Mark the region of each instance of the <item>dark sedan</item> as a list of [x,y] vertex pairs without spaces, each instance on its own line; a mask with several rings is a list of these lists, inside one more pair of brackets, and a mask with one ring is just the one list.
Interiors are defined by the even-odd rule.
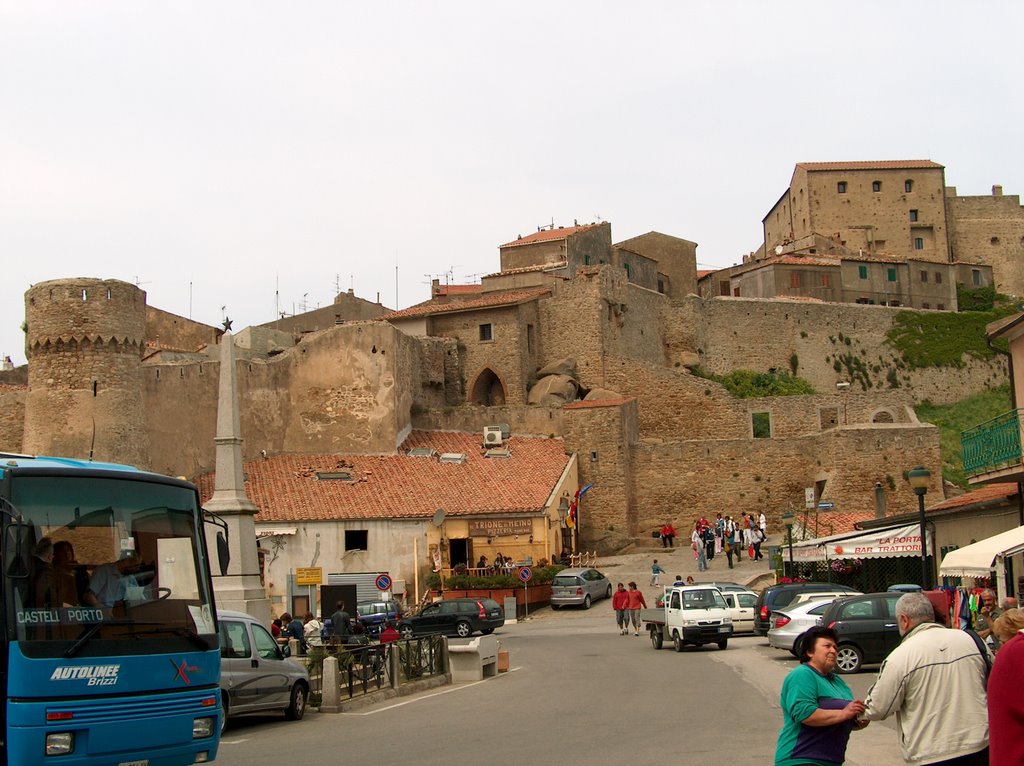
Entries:
[[838,635],[837,660],[837,670],[841,673],[857,673],[863,665],[881,663],[901,641],[895,613],[896,603],[903,594],[898,592],[887,592],[854,596],[835,600],[822,616],[820,624],[834,629]]

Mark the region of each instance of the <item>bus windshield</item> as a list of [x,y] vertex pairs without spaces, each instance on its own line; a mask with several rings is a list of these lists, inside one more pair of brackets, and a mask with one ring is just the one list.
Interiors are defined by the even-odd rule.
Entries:
[[17,517],[9,519],[3,541],[4,591],[8,640],[17,640],[24,655],[32,657],[91,657],[204,649],[216,646],[216,633],[204,559],[195,491],[183,485],[153,481],[151,477],[123,478],[59,475],[13,476],[10,495]]

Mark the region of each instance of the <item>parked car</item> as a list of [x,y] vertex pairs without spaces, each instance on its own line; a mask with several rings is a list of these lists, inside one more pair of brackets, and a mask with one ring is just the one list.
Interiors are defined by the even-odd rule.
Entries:
[[789,606],[782,610],[772,612],[770,617],[772,625],[767,634],[770,647],[787,650],[796,656],[797,652],[796,641],[810,628],[818,624],[822,616],[834,599],[827,595],[815,600],[810,600]]
[[397,629],[402,638],[411,638],[418,635],[442,633],[466,637],[478,631],[487,635],[504,625],[505,619],[503,608],[493,599],[458,598],[427,604],[417,615],[404,617],[399,621]]
[[382,601],[365,602],[357,605],[356,616],[357,621],[362,625],[366,633],[372,636],[377,636],[383,628],[386,622],[398,622],[402,616],[401,608],[396,601],[392,600]]
[[752,633],[754,626],[754,616],[757,594],[751,591],[723,591],[719,588],[729,608],[732,617],[733,633]]
[[899,633],[895,610],[896,603],[903,594],[899,592],[885,592],[861,595],[838,599],[832,603],[822,616],[821,624],[834,629],[839,637],[836,666],[839,673],[857,673],[864,664],[881,663],[900,642],[901,638]]
[[261,623],[249,615],[241,612],[218,610],[221,657],[221,673],[222,731],[227,725],[228,718],[248,713],[282,711],[289,720],[300,720],[305,713],[309,692],[309,676],[304,666],[289,657],[288,644],[281,646]]
[[566,568],[556,574],[551,583],[551,594],[550,603],[553,610],[567,605],[579,605],[588,610],[593,602],[602,598],[610,598],[612,594],[612,584],[604,575],[594,568]]
[[712,582],[708,583],[697,583],[695,584],[711,585],[717,588],[724,593],[730,592],[750,592],[747,586],[731,582]]
[[771,626],[770,621],[771,612],[781,610],[788,606],[802,594],[815,592],[822,593],[833,593],[838,596],[859,594],[861,592],[852,588],[832,583],[814,582],[789,583],[772,586],[767,588],[760,594],[756,606],[754,633],[758,635],[766,636]]

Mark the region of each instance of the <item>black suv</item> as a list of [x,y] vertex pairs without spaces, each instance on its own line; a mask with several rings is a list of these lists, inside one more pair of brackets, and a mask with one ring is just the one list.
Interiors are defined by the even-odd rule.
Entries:
[[837,670],[841,673],[857,673],[863,664],[881,663],[901,641],[895,611],[896,603],[903,594],[898,592],[885,592],[860,595],[837,599],[826,610],[822,616],[820,624],[834,629],[838,635]]
[[759,596],[755,606],[754,623],[754,634],[765,637],[772,626],[770,616],[772,611],[783,609],[797,599],[799,594],[817,592],[855,595],[861,593],[855,589],[845,586],[832,583],[812,582],[782,584],[768,587]]
[[477,631],[487,634],[504,625],[505,618],[502,607],[495,600],[484,598],[480,599],[460,598],[427,604],[417,615],[404,618],[399,622],[398,631],[402,638],[410,638],[416,635],[443,633],[466,637]]

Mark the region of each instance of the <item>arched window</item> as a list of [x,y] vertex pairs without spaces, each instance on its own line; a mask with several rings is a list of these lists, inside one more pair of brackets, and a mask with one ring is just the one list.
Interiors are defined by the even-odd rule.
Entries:
[[487,406],[496,406],[505,405],[507,398],[505,388],[500,378],[490,367],[483,369],[478,375],[471,388],[469,399],[471,403]]

